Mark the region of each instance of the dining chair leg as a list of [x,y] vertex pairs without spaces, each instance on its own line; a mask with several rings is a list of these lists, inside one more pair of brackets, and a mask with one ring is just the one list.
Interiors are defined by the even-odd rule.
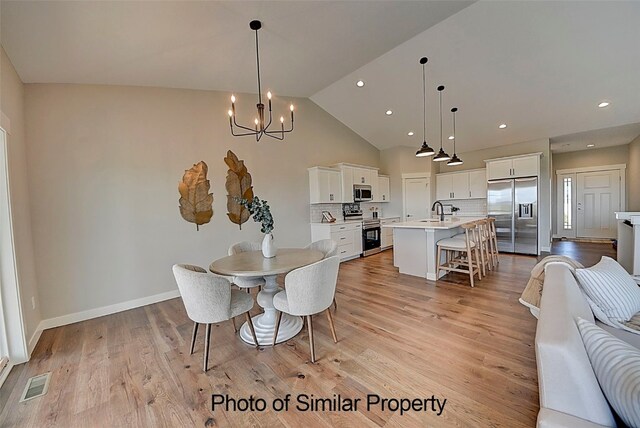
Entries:
[[275,347],[278,334],[282,313],[281,311],[277,311],[276,325],[275,326],[273,341],[272,345]]
[[190,355],[192,355],[194,351],[195,344],[197,331],[198,331],[198,323],[194,322],[194,324],[192,338],[190,349]]
[[334,296],[333,302],[334,310],[337,310],[337,302],[335,297]]
[[333,319],[331,315],[330,310],[327,308],[325,312],[326,312],[327,319],[328,319],[334,343],[336,343],[338,342],[334,324]]
[[203,366],[204,372],[207,372],[208,368],[209,351],[210,347],[210,340],[211,328],[212,324],[208,324],[206,325],[205,336],[205,341],[204,358],[204,362]]
[[248,325],[255,343],[256,348],[259,348],[259,344],[258,341],[254,327],[251,316],[249,312],[246,312],[245,314]]
[[314,342],[313,331],[312,318],[311,314],[306,316],[307,321],[307,325],[309,337],[310,344],[311,362],[315,364],[315,351]]
[[233,326],[235,334],[236,333],[238,333],[237,325],[236,324],[235,319],[233,316],[231,319]]

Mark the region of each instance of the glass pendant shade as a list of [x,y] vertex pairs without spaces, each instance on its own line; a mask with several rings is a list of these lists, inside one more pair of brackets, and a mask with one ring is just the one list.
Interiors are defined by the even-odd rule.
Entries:
[[445,152],[444,151],[441,147],[438,153],[433,159],[433,161],[437,162],[441,162],[450,160],[452,158]]
[[454,153],[453,157],[447,162],[448,167],[449,166],[453,166],[462,165],[463,163],[463,161]]
[[424,157],[431,156],[435,154],[435,151],[424,141],[420,149],[416,152],[416,157]]

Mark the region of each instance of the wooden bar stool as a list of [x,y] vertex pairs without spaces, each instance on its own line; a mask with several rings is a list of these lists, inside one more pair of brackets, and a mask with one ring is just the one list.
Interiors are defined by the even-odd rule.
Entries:
[[489,223],[487,219],[482,219],[477,222],[479,235],[481,257],[482,259],[483,274],[486,276],[486,270],[493,271],[493,264],[492,255],[490,249],[490,238]]
[[497,237],[496,227],[495,223],[496,219],[491,217],[488,218],[489,226],[490,240],[492,248],[492,259],[495,267],[497,267],[499,263],[499,255]]
[[[474,275],[478,274],[478,279],[482,279],[480,254],[479,249],[479,235],[477,234],[478,228],[476,223],[471,223],[461,226],[464,230],[464,239],[456,238],[455,237],[442,239],[437,242],[437,259],[436,278],[438,277],[440,270],[468,273],[470,278],[471,287],[474,287]],[[444,264],[441,257],[443,249],[446,253],[446,258]],[[467,269],[460,268],[465,265]]]

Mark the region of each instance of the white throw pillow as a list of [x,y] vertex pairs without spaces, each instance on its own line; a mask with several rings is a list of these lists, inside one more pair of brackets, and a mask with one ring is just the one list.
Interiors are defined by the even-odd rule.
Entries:
[[611,406],[624,423],[631,427],[640,427],[640,351],[627,343],[615,337],[589,321],[578,317],[577,325],[594,372],[602,390]]
[[[630,320],[636,313],[640,312],[640,288],[622,266],[609,257],[603,257],[599,263],[589,268],[581,269],[576,269],[575,274],[590,303],[595,304],[599,310],[594,310],[596,317],[606,324],[611,325],[611,320],[616,324]],[[601,319],[602,313],[609,319]]]

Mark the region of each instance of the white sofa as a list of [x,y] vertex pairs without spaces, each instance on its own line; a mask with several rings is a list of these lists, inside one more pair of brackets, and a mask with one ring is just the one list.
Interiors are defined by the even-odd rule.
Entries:
[[[538,427],[610,427],[616,424],[612,411],[597,381],[575,322],[577,316],[594,322],[594,316],[577,283],[570,269],[564,263],[549,263],[545,270],[545,278],[535,341],[540,401],[540,409],[537,422]],[[613,328],[596,321],[597,325],[634,346],[640,349],[640,336],[626,331]]]

